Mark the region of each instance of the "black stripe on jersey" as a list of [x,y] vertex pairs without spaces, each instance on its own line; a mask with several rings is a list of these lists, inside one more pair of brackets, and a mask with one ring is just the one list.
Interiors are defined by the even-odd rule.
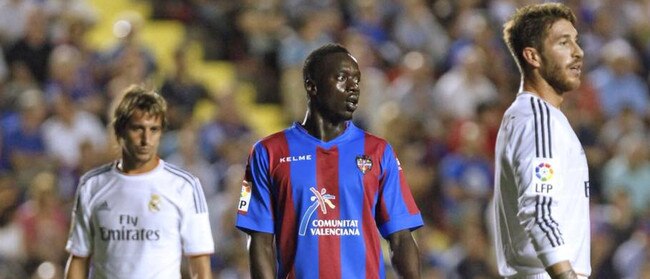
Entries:
[[188,173],[172,167],[167,164],[166,163],[164,169],[173,174],[179,177],[180,177],[186,181],[192,186],[193,190],[193,195],[194,205],[196,213],[202,213],[206,211],[202,204],[201,199],[199,196],[200,187],[198,187],[192,178],[192,176],[189,176]]
[[535,140],[535,145],[536,157],[540,157],[539,150],[539,145],[538,147],[539,141],[538,136],[537,117],[537,113],[534,102],[534,97],[531,97],[530,99],[532,111],[533,111],[534,118],[534,122]]
[[564,241],[557,222],[552,218],[551,213],[552,198],[543,196],[537,196],[536,211],[536,223],[545,234],[548,239],[553,247],[564,244]]
[[545,109],[546,107],[547,121],[547,126],[548,142],[549,154],[549,158],[553,158],[552,149],[552,143],[551,138],[552,140],[551,131],[550,117],[551,115],[547,103],[544,103]]
[[544,197],[544,201],[545,200],[549,201],[545,204],[547,211],[544,217],[545,221],[546,223],[546,221],[550,222],[550,225],[552,229],[553,234],[556,240],[559,245],[564,244],[561,234],[558,227],[558,223],[552,218],[551,213],[552,198],[550,197]]
[[559,224],[554,220],[552,215],[551,212],[552,198],[548,196],[549,201],[547,205],[548,211],[548,217],[551,223],[552,223],[553,233],[556,238],[557,239],[559,244],[564,244],[563,236],[560,230],[559,229]]
[[541,143],[542,147],[542,157],[545,158],[547,157],[546,150],[546,135],[544,126],[545,114],[543,109],[542,108],[542,101],[539,99],[537,99],[538,106],[540,115],[541,139],[542,139]]
[[[73,207],[73,211],[74,219],[70,221],[73,223],[75,223],[80,214],[83,214],[80,207],[81,205],[81,195],[77,193]],[[72,224],[71,226],[73,226]]]
[[543,200],[541,199],[545,198],[541,196],[537,196],[536,205],[536,212],[535,221],[536,223],[545,234],[547,238],[548,238],[550,242],[552,247],[557,247],[555,246],[559,245],[554,242],[554,238],[550,235],[549,229],[552,230],[550,224],[548,224],[547,220],[544,220],[544,211],[545,213],[546,209],[544,206],[545,199]]
[[[552,158],[551,126],[550,121],[551,116],[548,104],[544,102],[539,98],[531,97],[530,100],[534,118],[535,144],[535,150],[537,158]],[[537,104],[535,104],[535,100],[537,100]]]

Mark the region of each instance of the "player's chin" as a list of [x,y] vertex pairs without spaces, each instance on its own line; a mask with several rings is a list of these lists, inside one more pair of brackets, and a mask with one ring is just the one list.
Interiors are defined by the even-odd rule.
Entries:
[[581,83],[581,79],[579,77],[577,78],[570,78],[567,83],[568,86],[567,86],[569,90],[566,91],[571,91],[575,90],[580,87]]
[[354,111],[348,111],[344,112],[341,116],[342,119],[346,121],[351,120],[352,120]]
[[576,89],[580,86],[581,82],[581,80],[578,76],[578,78],[574,77],[568,77],[556,83],[554,87],[560,92],[567,92],[572,91]]
[[141,154],[137,154],[136,157],[137,161],[144,163],[146,163],[152,161],[156,157],[155,154],[149,153],[139,153]]

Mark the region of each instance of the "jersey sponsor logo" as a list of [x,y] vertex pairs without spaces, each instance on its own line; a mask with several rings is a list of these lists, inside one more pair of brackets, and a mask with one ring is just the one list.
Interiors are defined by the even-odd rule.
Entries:
[[161,237],[160,230],[156,229],[144,228],[138,227],[139,217],[125,214],[119,214],[118,219],[120,227],[116,228],[109,228],[101,226],[99,227],[100,239],[107,242],[112,241],[158,241]]
[[251,191],[252,191],[250,183],[246,180],[243,180],[242,185],[242,187],[240,195],[240,199],[238,207],[238,212],[243,214],[247,213],[250,202],[251,196]]
[[308,161],[312,160],[312,155],[310,154],[306,154],[308,155],[301,155],[293,156],[281,157],[280,159],[280,163],[294,162],[301,161]]
[[312,227],[309,232],[313,235],[322,236],[359,236],[360,234],[358,227],[358,220],[312,220]]
[[372,169],[373,163],[369,155],[359,155],[357,156],[356,157],[356,163],[359,170],[364,174],[370,170]]
[[324,236],[332,235],[330,236],[360,235],[358,227],[358,220],[323,220],[319,219],[311,220],[316,210],[320,208],[321,212],[326,215],[328,212],[328,208],[333,210],[336,206],[331,202],[337,198],[333,195],[326,193],[325,187],[320,192],[313,187],[312,186],[309,190],[314,194],[309,198],[312,203],[304,214],[300,223],[299,234],[301,236],[306,236],[308,226],[311,225],[309,232],[311,235]]
[[157,212],[160,211],[160,206],[161,200],[160,196],[156,194],[152,194],[150,200],[148,204],[148,207],[149,211],[153,212]]

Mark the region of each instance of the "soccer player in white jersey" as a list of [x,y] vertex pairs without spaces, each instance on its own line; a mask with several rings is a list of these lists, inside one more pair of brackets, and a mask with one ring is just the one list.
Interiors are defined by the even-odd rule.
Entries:
[[583,51],[578,43],[578,35],[575,27],[576,17],[567,6],[557,3],[544,3],[519,8],[514,15],[504,26],[504,39],[519,68],[522,79],[521,87],[515,99],[504,115],[496,141],[494,209],[494,237],[499,275],[509,278],[586,278],[591,274],[590,259],[589,184],[586,157],[578,139],[560,108],[564,94],[579,87],[583,55]]
[[94,278],[181,278],[181,262],[183,254],[188,257],[189,267],[192,278],[212,278],[209,259],[214,249],[206,203],[199,180],[191,174],[158,158],[157,152],[162,132],[166,125],[166,101],[156,93],[137,87],[129,87],[114,113],[113,128],[121,148],[121,159],[88,172],[80,179],[72,220],[71,230],[66,247],[70,255],[66,269],[66,278],[87,278],[90,272]]

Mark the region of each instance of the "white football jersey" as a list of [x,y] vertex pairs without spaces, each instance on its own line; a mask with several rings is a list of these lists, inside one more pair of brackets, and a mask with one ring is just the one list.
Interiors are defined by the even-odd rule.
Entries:
[[199,180],[191,174],[160,159],[158,166],[150,172],[136,175],[126,175],[117,170],[117,162],[108,164],[88,172],[80,180],[72,219],[71,230],[66,248],[73,255],[84,257],[91,257],[92,265],[91,271],[94,278],[181,278],[181,259],[183,255],[213,254],[214,246],[208,216],[208,210]]
[[497,137],[495,159],[494,222],[493,226],[499,274],[509,278],[549,278],[544,268],[566,259],[570,261],[576,273],[587,276],[591,274],[590,257],[589,182],[587,161],[582,147],[575,133],[563,113],[537,96],[527,92],[521,92],[505,113]]

